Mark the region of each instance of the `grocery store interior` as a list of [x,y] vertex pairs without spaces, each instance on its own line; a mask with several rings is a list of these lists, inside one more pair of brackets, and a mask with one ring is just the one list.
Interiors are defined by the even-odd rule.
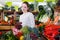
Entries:
[[0,40],[60,40],[60,0],[0,0]]

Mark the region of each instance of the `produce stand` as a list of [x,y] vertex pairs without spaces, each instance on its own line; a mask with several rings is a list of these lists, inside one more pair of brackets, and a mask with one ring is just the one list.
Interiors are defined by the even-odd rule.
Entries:
[[[4,4],[4,6],[3,7],[1,7],[1,9],[0,9],[0,40],[55,40],[55,38],[59,38],[60,39],[60,23],[59,26],[54,24],[54,21],[55,19],[54,19],[55,14],[54,13],[55,13],[55,7],[57,4],[60,4],[60,0],[59,3],[57,3],[57,1],[55,2],[55,0],[54,0],[54,2],[52,0],[50,1],[49,0],[34,0],[32,1],[32,0],[25,0],[26,1],[29,3],[29,2],[31,2],[29,6],[30,6],[29,8],[31,13],[32,12],[35,18],[35,28],[29,28],[30,27],[24,26],[23,28],[20,22],[19,22],[19,18],[22,13],[22,11],[20,6],[21,4],[19,4],[20,3],[20,1],[18,2],[16,0],[14,1],[12,0],[12,2],[8,2],[10,0],[6,1],[7,3],[4,4],[4,2],[2,2],[3,4],[2,5]],[[21,0],[21,3],[22,1],[24,2],[24,0]],[[57,8],[60,9],[60,8]],[[43,3],[41,4],[41,3]],[[60,7],[60,5],[59,6]],[[16,2],[16,3],[15,3]],[[57,3],[57,4],[56,4]],[[17,5],[16,4],[17,4]],[[18,6],[19,6],[19,7]],[[24,16],[23,16],[24,17]],[[32,20],[32,19],[31,19]],[[29,22],[29,21],[28,22]],[[16,24],[17,23],[17,24]]]

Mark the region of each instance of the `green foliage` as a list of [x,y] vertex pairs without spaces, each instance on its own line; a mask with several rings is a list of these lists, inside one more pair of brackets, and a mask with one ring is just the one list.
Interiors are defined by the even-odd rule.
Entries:
[[44,31],[44,27],[46,27],[44,25],[39,27],[39,31],[42,32]]
[[41,10],[38,15],[36,19],[37,20],[39,20],[40,16],[41,17],[46,13],[45,10]]
[[2,35],[5,40],[18,40],[18,38],[17,37],[13,35],[12,31],[8,31],[8,32]]
[[51,8],[52,14],[50,17],[53,21],[54,19],[54,10],[55,4],[52,4],[52,2],[47,2],[47,5]]

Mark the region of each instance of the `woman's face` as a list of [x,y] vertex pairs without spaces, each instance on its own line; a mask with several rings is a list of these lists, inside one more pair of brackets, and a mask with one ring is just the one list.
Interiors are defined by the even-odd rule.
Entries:
[[22,6],[21,10],[22,8],[22,12],[27,12],[28,8],[26,4],[24,3],[23,2]]

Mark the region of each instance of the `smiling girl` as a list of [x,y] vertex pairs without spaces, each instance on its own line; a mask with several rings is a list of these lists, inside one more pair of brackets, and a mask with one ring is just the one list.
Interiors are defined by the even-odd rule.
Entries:
[[30,12],[29,11],[29,6],[28,2],[23,2],[22,5],[21,9],[22,9],[23,14],[21,15],[20,16],[19,22],[22,22],[22,25],[23,27],[26,26],[33,28],[35,27],[34,15]]

